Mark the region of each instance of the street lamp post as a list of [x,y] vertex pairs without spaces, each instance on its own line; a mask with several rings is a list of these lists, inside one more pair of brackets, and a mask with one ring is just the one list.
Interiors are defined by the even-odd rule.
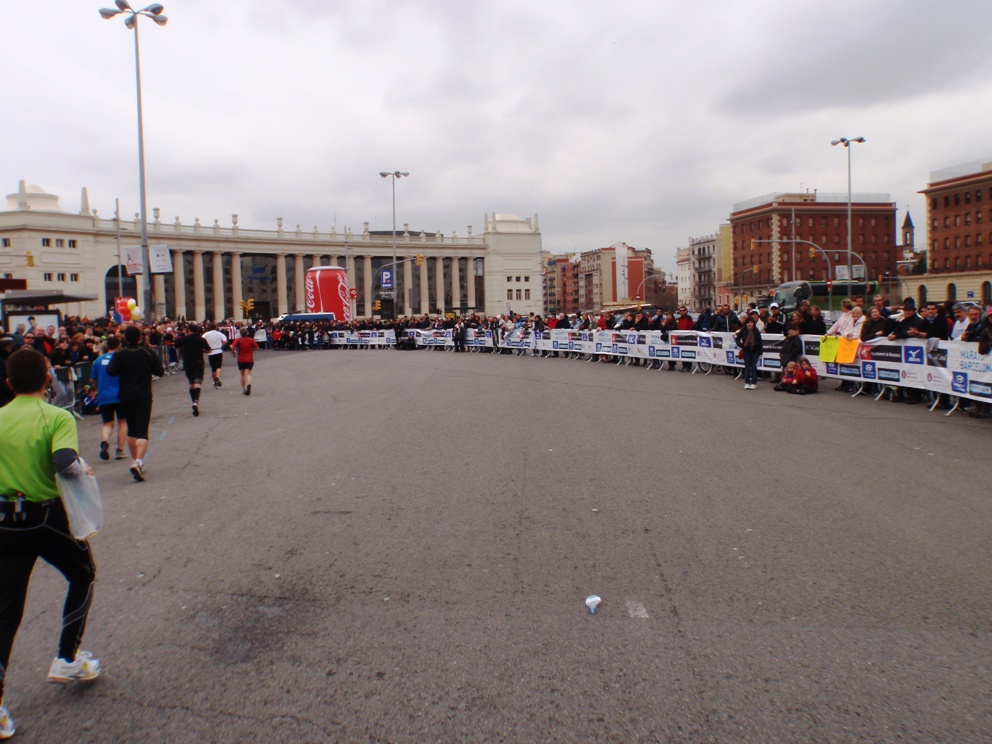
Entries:
[[743,298],[743,294],[744,282],[743,278],[745,274],[749,271],[753,273],[755,271],[755,267],[748,267],[743,270],[740,275],[739,296],[739,301],[740,305],[739,310],[743,310],[744,301]]
[[[848,230],[847,253],[847,269],[848,295],[852,294],[849,289],[853,283],[852,266],[852,187],[851,164],[851,143],[862,143],[866,142],[865,137],[861,136],[851,139],[843,137],[836,140],[831,141],[832,147],[841,144],[847,149],[848,183],[847,224]],[[867,274],[864,279],[867,281]]]
[[382,171],[379,174],[383,179],[392,177],[392,246],[393,258],[392,262],[393,304],[393,320],[397,318],[398,277],[396,275],[397,258],[396,235],[396,191],[395,187],[397,179],[410,176],[409,172],[402,172],[398,170],[391,172]]
[[646,282],[650,279],[658,277],[661,275],[661,272],[651,271],[644,278],[640,283],[634,293],[633,299],[638,300],[640,297],[640,292],[641,288],[645,286]]
[[141,86],[139,40],[137,20],[140,15],[149,18],[159,26],[164,26],[168,19],[163,14],[164,7],[160,4],[156,3],[139,10],[132,9],[127,0],[115,0],[117,9],[104,8],[99,10],[101,17],[108,20],[120,14],[125,14],[124,22],[126,27],[134,31],[138,133],[141,249],[143,268],[143,308],[148,317],[154,317],[147,225],[146,187]]

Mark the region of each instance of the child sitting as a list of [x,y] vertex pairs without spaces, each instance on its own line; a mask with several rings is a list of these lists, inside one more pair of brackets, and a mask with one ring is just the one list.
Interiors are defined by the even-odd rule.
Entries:
[[85,415],[91,415],[99,412],[99,406],[97,400],[97,390],[90,385],[86,385],[84,388],[84,397],[82,403],[82,413]]
[[796,383],[796,378],[798,370],[798,364],[794,361],[789,361],[786,366],[779,383],[772,388],[777,391],[781,391],[786,390],[793,393],[791,389]]
[[799,367],[795,374],[795,378],[792,384],[788,386],[787,392],[802,395],[816,393],[818,389],[818,379],[816,371],[812,366],[808,358],[804,357],[800,360]]

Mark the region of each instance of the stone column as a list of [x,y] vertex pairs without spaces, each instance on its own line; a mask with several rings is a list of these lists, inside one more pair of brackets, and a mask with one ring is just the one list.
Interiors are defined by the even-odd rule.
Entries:
[[444,293],[443,270],[443,257],[434,257],[435,265],[435,284],[436,306],[446,311]]
[[466,278],[467,286],[467,304],[471,307],[475,307],[476,303],[476,294],[475,257],[470,256],[467,261],[467,274]]
[[295,255],[294,269],[295,289],[295,303],[297,312],[301,312],[306,311],[304,279],[304,266],[302,253]]
[[422,259],[421,264],[419,268],[420,272],[420,314],[423,315],[429,313],[429,285],[428,266],[427,259]]
[[243,300],[242,267],[241,269],[241,253],[231,253],[231,264],[232,270],[231,291],[233,310],[233,316],[236,321],[244,320],[244,314],[240,305]]
[[410,301],[413,283],[413,275],[412,266],[413,262],[408,260],[404,262],[404,276],[403,287],[404,295],[401,299],[401,305],[403,309],[401,314],[409,316],[412,312],[412,308]]
[[[451,264],[452,268],[451,275],[452,299],[452,309],[460,308],[461,303],[460,296],[460,282],[459,259],[456,255],[451,258]],[[460,313],[460,309],[456,312]]]
[[193,282],[194,304],[194,320],[199,322],[204,320],[206,315],[204,284],[203,251],[197,250],[193,252]]
[[373,301],[372,296],[373,287],[372,264],[372,259],[370,255],[363,256],[364,283],[364,311],[363,315],[366,317],[371,317],[373,313],[372,306]]
[[276,254],[277,282],[277,291],[278,315],[283,315],[288,313],[287,280],[286,272],[285,255],[281,254]]
[[174,271],[173,277],[174,281],[174,295],[175,313],[176,319],[187,316],[186,303],[186,294],[184,266],[184,251],[178,250],[173,250],[172,254]]
[[[162,274],[152,274],[154,304],[157,306],[146,316],[155,319],[165,316],[167,310],[165,284],[165,276]],[[158,305],[161,304],[161,313],[158,312]]]
[[321,261],[322,257],[319,255],[315,254],[311,256],[312,262],[312,266],[318,267],[322,265]]
[[221,322],[226,316],[225,310],[224,291],[223,252],[213,252],[213,268],[212,272],[213,282],[214,314],[215,321]]
[[[356,288],[354,255],[350,254],[346,254],[346,271],[348,279],[348,284],[349,288]],[[351,307],[351,313],[353,317],[357,314],[356,300],[349,300]]]

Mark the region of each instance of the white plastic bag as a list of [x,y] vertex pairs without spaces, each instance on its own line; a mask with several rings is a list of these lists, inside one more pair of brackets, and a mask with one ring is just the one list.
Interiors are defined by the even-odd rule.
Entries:
[[85,461],[79,458],[81,464],[86,472],[73,478],[56,473],[58,490],[67,514],[71,533],[79,540],[85,540],[98,532],[104,526],[104,514],[100,491],[95,476],[90,473]]

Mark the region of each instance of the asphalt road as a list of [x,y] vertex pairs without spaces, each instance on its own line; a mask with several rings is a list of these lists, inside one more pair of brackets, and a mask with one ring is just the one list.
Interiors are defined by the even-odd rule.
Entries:
[[[93,540],[100,578],[84,646],[103,660],[105,675],[90,686],[56,687],[44,683],[60,625],[63,579],[47,565],[38,567],[9,672],[7,700],[23,742],[459,741],[760,742],[987,742],[992,740],[992,507],[989,495],[989,423],[832,392],[802,398],[773,392],[765,382],[752,392],[722,374],[705,377],[567,360],[433,352],[337,351],[261,354],[252,397],[242,397],[229,356],[222,390],[204,390],[202,416],[192,418],[182,375],[158,381],[146,483],[133,483],[125,462],[98,461],[99,422],[80,423],[80,439],[99,476],[108,513],[107,528]],[[582,603],[591,592],[604,598],[595,616]]]

